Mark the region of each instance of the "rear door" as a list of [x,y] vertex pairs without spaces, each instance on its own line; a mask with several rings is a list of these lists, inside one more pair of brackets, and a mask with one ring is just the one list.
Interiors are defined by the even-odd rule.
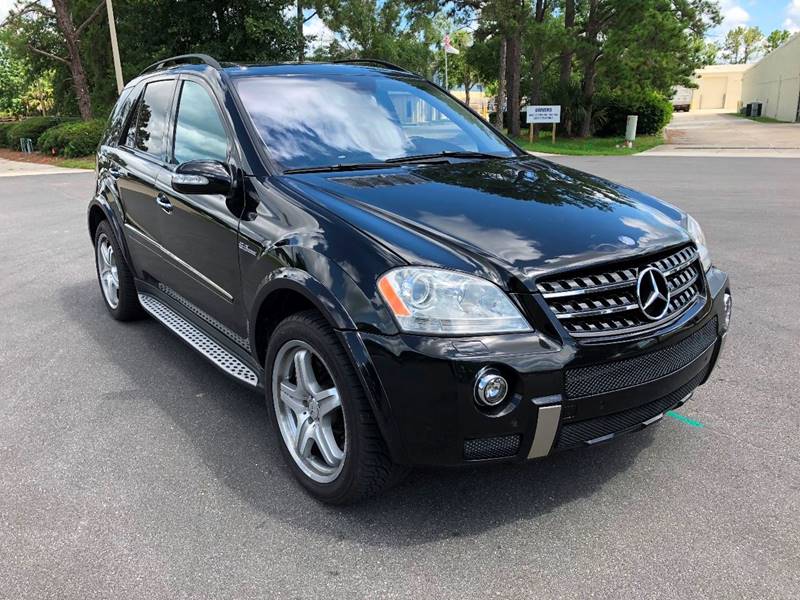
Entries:
[[173,79],[157,79],[146,82],[129,121],[127,131],[117,150],[114,170],[125,217],[125,227],[135,271],[138,277],[144,279],[158,279],[164,271],[164,259],[160,250],[161,226],[165,212],[159,204],[156,184],[166,164],[168,121],[177,81]]
[[[211,323],[216,325],[220,323],[240,337],[246,337],[245,317],[240,300],[240,279],[238,259],[238,224],[242,203],[220,194],[188,194],[176,192],[171,186],[171,174],[179,164],[194,160],[212,160],[222,162],[236,177],[231,128],[212,91],[201,78],[184,75],[179,83],[171,132],[172,141],[167,169],[157,183],[159,192],[171,206],[170,212],[162,216],[161,242],[171,260],[161,279],[162,283],[169,288],[168,293],[176,293],[212,318]],[[242,193],[241,186],[237,186],[235,193]]]

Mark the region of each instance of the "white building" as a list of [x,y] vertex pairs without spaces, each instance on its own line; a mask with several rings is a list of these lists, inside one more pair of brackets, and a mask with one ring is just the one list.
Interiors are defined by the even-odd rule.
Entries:
[[698,87],[694,89],[691,105],[691,110],[714,110],[736,112],[741,105],[742,83],[744,74],[750,69],[752,65],[746,64],[722,64],[707,66],[695,72],[694,81]]
[[791,122],[800,121],[800,34],[796,34],[780,47],[767,55],[744,72],[742,83],[742,103],[762,102],[761,115],[783,121]]

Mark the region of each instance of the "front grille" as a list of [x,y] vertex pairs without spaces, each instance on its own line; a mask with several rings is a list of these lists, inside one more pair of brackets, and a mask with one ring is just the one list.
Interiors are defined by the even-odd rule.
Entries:
[[575,398],[600,394],[646,383],[676,372],[688,365],[715,343],[717,338],[717,321],[716,316],[695,333],[673,345],[628,359],[567,370],[565,374],[565,393],[568,398]]
[[704,377],[705,371],[700,374],[670,394],[644,405],[613,414],[562,425],[554,446],[558,450],[572,448],[602,437],[641,425],[647,421],[674,407],[697,387]]
[[464,441],[464,457],[468,460],[481,460],[514,456],[518,453],[521,441],[521,435],[517,434],[487,438],[472,439]]
[[[688,245],[679,249],[630,261],[616,268],[602,267],[545,279],[537,283],[537,288],[562,326],[575,338],[606,338],[638,333],[662,326],[675,319],[690,307],[696,299],[704,294],[702,271],[697,252],[693,246]],[[656,267],[666,276],[670,291],[670,304],[664,317],[657,321],[650,320],[642,311],[639,305],[636,289],[639,272],[649,267]]]

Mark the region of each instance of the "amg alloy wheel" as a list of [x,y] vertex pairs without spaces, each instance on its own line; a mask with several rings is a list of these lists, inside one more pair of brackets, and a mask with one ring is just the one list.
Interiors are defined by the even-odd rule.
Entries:
[[299,340],[289,340],[279,349],[274,362],[272,377],[272,391],[278,425],[286,447],[297,465],[309,478],[320,483],[328,483],[334,480],[342,470],[347,449],[347,431],[340,396],[330,371],[319,355],[315,353],[309,344]]
[[401,479],[409,469],[393,463],[377,425],[369,402],[349,356],[334,330],[319,312],[308,310],[291,315],[280,322],[271,334],[265,358],[264,374],[271,379],[265,385],[267,406],[282,452],[292,473],[303,487],[319,500],[333,504],[351,503],[380,492]]

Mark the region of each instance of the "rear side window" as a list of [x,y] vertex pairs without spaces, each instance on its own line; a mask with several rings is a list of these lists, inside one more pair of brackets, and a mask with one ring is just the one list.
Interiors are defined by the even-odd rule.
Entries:
[[201,84],[191,81],[185,81],[182,87],[176,120],[174,144],[174,158],[177,163],[181,163],[193,160],[206,159],[224,162],[227,157],[228,140],[225,129],[211,97]]
[[138,112],[133,142],[135,148],[159,158],[163,155],[168,118],[175,81],[157,81],[147,84],[138,106]]
[[104,136],[102,142],[105,145],[112,145],[116,146],[121,136],[124,125],[130,112],[132,101],[132,88],[125,88],[122,92],[109,118]]

